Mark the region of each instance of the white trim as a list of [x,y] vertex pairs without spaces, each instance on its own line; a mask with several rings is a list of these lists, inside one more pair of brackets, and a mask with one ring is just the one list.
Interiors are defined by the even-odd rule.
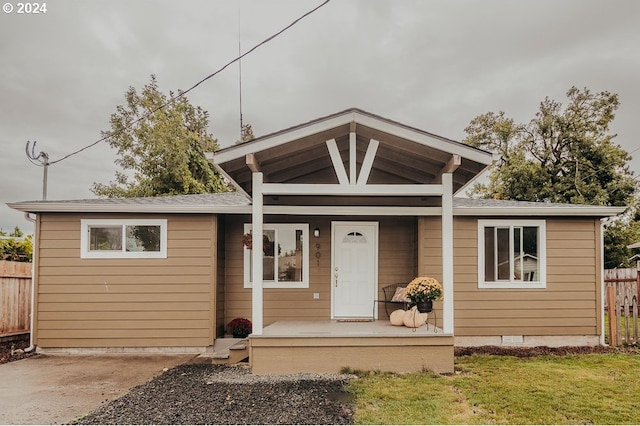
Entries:
[[335,262],[336,258],[335,248],[336,242],[335,233],[336,226],[340,225],[361,226],[374,226],[374,240],[373,244],[374,254],[373,267],[374,275],[373,290],[372,309],[373,319],[378,318],[378,309],[377,304],[373,302],[377,296],[378,283],[379,275],[378,271],[379,259],[379,222],[375,221],[331,221],[331,270],[330,268],[331,277],[330,283],[331,287],[331,319],[335,319],[334,303],[335,297],[334,291],[335,281],[333,272],[336,266]]
[[357,153],[356,150],[356,132],[349,132],[349,163],[350,171],[349,182],[351,185],[355,185],[357,181],[356,158]]
[[[85,259],[126,259],[167,258],[167,219],[81,219],[80,228],[80,258]],[[126,226],[160,226],[160,250],[156,252],[154,251],[126,251]],[[112,250],[90,250],[90,244],[89,239],[90,227],[122,227],[122,247],[120,251]]]
[[360,173],[357,180],[357,185],[362,186],[366,185],[374,162],[379,144],[378,140],[371,139],[368,146],[361,168]]
[[453,199],[453,175],[450,173],[445,173],[441,176],[444,189],[442,199],[442,275],[443,281],[443,332],[453,334],[454,328],[454,276],[453,271],[454,267],[453,232],[453,209],[452,205]]
[[[276,232],[290,230],[302,230],[303,233],[302,238],[303,262],[302,269],[302,281],[296,282],[278,281],[277,279],[273,281],[266,281],[262,280],[262,288],[274,288],[278,289],[299,288],[309,288],[309,264],[310,260],[309,247],[309,223],[263,223],[263,233],[272,230]],[[243,260],[244,270],[243,274],[244,282],[244,288],[253,288],[250,271],[256,269],[250,268],[250,264],[251,260],[249,254],[256,252],[243,247]],[[252,226],[249,222],[244,225],[244,233],[252,232]],[[274,254],[274,262],[278,258]],[[276,274],[278,268],[273,267]],[[263,256],[259,256],[261,260]]]
[[592,206],[574,206],[570,205],[564,206],[544,206],[543,202],[541,206],[530,206],[532,205],[518,207],[514,206],[504,207],[454,207],[454,216],[542,216],[546,217],[561,216],[586,216],[605,217],[618,215],[626,210],[626,207]]
[[[57,212],[80,213],[160,213],[164,214],[177,213],[205,213],[250,214],[252,210],[251,205],[224,205],[208,204],[194,205],[172,204],[139,204],[133,203],[109,204],[107,200],[106,204],[73,202],[75,203],[50,201],[51,202],[28,202],[6,203],[11,208],[22,212],[37,213]],[[585,216],[590,217],[604,217],[615,216],[625,211],[625,207],[588,206],[546,207],[462,207],[453,207],[453,216],[473,216],[477,217],[490,216],[527,216],[558,217],[562,216],[577,217]],[[413,209],[427,209],[429,215],[440,215],[440,207],[396,207],[405,211]],[[318,209],[333,208],[337,212],[343,209],[361,209],[357,206],[319,206]],[[353,214],[365,214],[381,209],[386,210],[386,206],[373,207],[366,207],[366,212],[359,212]],[[265,209],[278,208],[282,206],[265,206]],[[373,195],[368,193],[361,193],[366,196]],[[430,195],[422,193],[420,195]]]
[[[477,224],[478,258],[478,288],[485,289],[541,289],[546,288],[547,279],[546,274],[546,262],[547,258],[546,247],[546,220],[540,220],[498,219],[478,219]],[[488,282],[484,278],[485,255],[484,248],[484,231],[485,227],[509,227],[509,242],[510,248],[513,240],[513,227],[538,227],[538,281],[492,281]],[[515,264],[511,258],[510,267],[512,270]],[[510,257],[514,258],[510,249]],[[509,273],[512,278],[514,273]]]
[[264,207],[264,214],[321,215],[333,215],[331,216],[341,215],[348,216],[352,215],[367,216],[440,216],[442,211],[441,207],[406,207],[384,206],[307,206],[285,205],[268,205]]
[[350,110],[347,113],[315,123],[303,126],[293,130],[285,131],[279,133],[272,136],[227,148],[223,150],[215,152],[212,159],[215,164],[224,163],[242,157],[247,154],[258,152],[279,146],[279,145],[319,133],[323,131],[351,123],[354,116]]
[[[263,254],[262,250],[252,250],[251,262],[254,279],[252,284],[252,334],[261,335],[263,331],[263,268]],[[253,196],[252,215],[252,228],[254,233],[262,238],[263,232],[263,194],[262,190],[263,182],[263,174],[255,171],[252,175]]]
[[331,139],[326,141],[326,145],[331,158],[334,169],[340,185],[349,185],[349,180],[347,176],[346,171],[342,162],[342,158],[337,146],[335,139]]
[[235,189],[249,199],[251,199],[251,197],[229,174],[218,164],[213,163],[214,167]]
[[409,185],[395,184],[369,185],[362,186],[343,184],[289,184],[265,183],[263,187],[263,195],[335,195],[370,196],[438,196],[442,195],[442,184],[413,184]]
[[384,132],[389,133],[401,138],[453,154],[458,154],[470,160],[489,165],[493,162],[493,157],[491,153],[484,152],[472,147],[443,138],[430,135],[424,133],[410,128],[387,122],[358,112],[354,112],[354,120],[359,124]]
[[302,125],[295,129],[281,132],[246,144],[237,145],[214,153],[212,162],[219,164],[239,158],[249,153],[265,150],[330,129],[355,122],[379,131],[385,132],[427,146],[454,154],[458,154],[465,158],[484,164],[489,165],[493,163],[493,155],[461,143],[413,129],[399,123],[394,123],[378,118],[357,110],[348,110],[339,115],[321,120],[312,124]]

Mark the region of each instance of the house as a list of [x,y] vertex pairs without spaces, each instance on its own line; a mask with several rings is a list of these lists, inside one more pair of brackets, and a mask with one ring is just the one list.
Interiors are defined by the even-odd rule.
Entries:
[[[309,371],[337,371],[342,367],[403,371],[430,369],[440,372],[453,372],[453,345],[595,345],[603,343],[602,218],[618,214],[623,208],[455,198],[495,160],[492,154],[358,109],[350,109],[218,151],[211,160],[237,191],[228,193],[147,198],[17,202],[9,204],[12,208],[37,215],[33,339],[41,352],[141,351],[203,351],[224,335],[224,325],[237,316],[251,318],[254,331],[249,340],[251,365],[255,374]],[[383,287],[426,274],[443,282],[444,299],[436,304],[430,326],[416,329],[391,326],[381,305]],[[526,274],[516,274],[524,254],[534,261],[524,262]],[[254,235],[263,235],[262,251],[254,240]],[[249,233],[252,237],[251,247],[243,245]]]

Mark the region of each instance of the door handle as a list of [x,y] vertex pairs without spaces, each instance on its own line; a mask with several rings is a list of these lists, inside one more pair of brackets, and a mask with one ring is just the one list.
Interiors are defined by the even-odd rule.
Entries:
[[338,279],[339,275],[338,271],[338,267],[335,267],[335,271],[334,275],[335,281],[335,287],[338,287]]

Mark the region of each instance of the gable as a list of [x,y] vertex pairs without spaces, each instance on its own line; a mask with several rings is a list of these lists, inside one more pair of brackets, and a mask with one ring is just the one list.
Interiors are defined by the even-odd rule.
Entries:
[[214,154],[213,163],[242,190],[251,195],[252,170],[263,172],[265,182],[276,183],[375,185],[440,184],[443,172],[453,172],[453,192],[458,192],[487,167],[494,160],[490,153],[356,109],[352,109],[221,150]]

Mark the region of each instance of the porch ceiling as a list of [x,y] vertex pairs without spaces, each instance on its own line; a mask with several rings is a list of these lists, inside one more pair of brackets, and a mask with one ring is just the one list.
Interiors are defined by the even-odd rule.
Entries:
[[[453,173],[453,188],[456,193],[491,163],[493,157],[489,153],[358,110],[352,109],[219,151],[214,155],[213,162],[219,167],[240,187],[250,195],[252,191],[252,171],[247,163],[249,155],[253,167],[263,172],[264,182],[274,183],[327,184],[338,184],[339,180],[326,141],[334,140],[347,176],[351,176],[351,152],[355,153],[355,176],[359,176],[363,167],[371,139],[380,142],[368,176],[367,184],[441,184],[441,175],[451,163],[455,154],[461,161]],[[355,133],[355,152],[350,143],[351,132]]]

